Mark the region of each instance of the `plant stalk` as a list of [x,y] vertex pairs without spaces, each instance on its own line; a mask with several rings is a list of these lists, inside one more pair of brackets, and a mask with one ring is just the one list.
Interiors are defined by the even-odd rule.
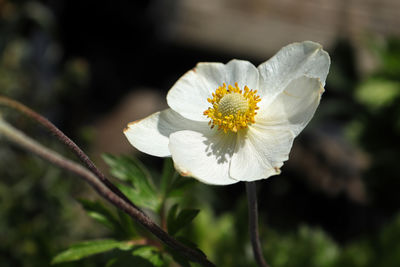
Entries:
[[106,186],[116,194],[122,198],[128,203],[134,207],[140,210],[140,208],[135,205],[113,184],[108,180],[105,176],[95,165],[86,154],[82,151],[78,145],[77,145],[51,122],[33,110],[26,106],[21,103],[9,98],[0,95],[0,103],[6,106],[14,109],[18,111],[39,123],[53,134],[56,138],[70,149],[92,173],[96,175]]
[[248,207],[249,225],[249,229],[252,246],[254,256],[258,266],[263,267],[269,267],[264,258],[262,252],[258,228],[258,210],[257,203],[256,182],[246,182],[246,189],[248,200]]

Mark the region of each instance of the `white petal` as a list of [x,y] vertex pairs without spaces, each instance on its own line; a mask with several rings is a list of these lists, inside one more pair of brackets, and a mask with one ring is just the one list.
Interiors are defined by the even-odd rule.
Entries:
[[242,131],[238,133],[238,138],[230,169],[230,174],[232,178],[244,181],[251,181],[269,177],[280,173],[279,169],[287,159],[294,139],[308,123],[311,119],[319,103],[323,89],[321,84],[318,79],[303,76],[294,80],[288,85],[284,91],[279,94],[271,104],[266,107],[261,107],[256,117],[256,122],[246,131]]
[[[199,121],[208,121],[207,117],[202,114],[209,106],[208,99],[215,88],[218,87],[213,80],[222,80],[225,76],[223,63],[199,63],[194,69],[189,71],[180,78],[169,91],[167,95],[167,103],[171,108],[183,116],[189,119]],[[205,77],[197,72],[202,69],[207,70],[208,76]]]
[[129,123],[127,128],[123,131],[128,140],[134,147],[143,152],[154,156],[165,157],[171,155],[168,146],[170,134],[176,131],[190,129],[202,129],[207,126],[207,123],[201,123],[189,120],[184,118],[170,108],[163,111],[155,113],[141,120]]
[[277,125],[281,126],[285,126],[291,130],[297,136],[304,128],[314,115],[315,111],[319,104],[321,95],[324,91],[322,85],[318,79],[303,76],[294,80],[268,105],[261,105],[258,113],[255,117],[256,121],[255,125],[272,128]]
[[280,173],[280,168],[287,159],[293,142],[294,136],[291,132],[283,128],[266,129],[255,126],[250,126],[247,132],[243,131],[239,132],[237,143],[234,154],[232,158],[230,169],[230,176],[235,179],[242,181],[253,181],[266,178]]
[[227,79],[225,83],[228,85],[235,85],[236,82],[238,85],[242,90],[246,85],[251,89],[257,90],[258,86],[259,74],[257,69],[254,65],[247,61],[239,60],[234,59],[227,63],[226,67],[227,75]]
[[181,131],[171,134],[169,146],[176,169],[184,176],[190,176],[195,178],[204,183],[218,185],[226,185],[236,183],[237,181],[229,177],[229,167],[235,144],[235,134],[225,134],[220,131],[207,129],[204,133],[192,131]]
[[324,87],[327,75],[329,71],[330,61],[329,55],[322,49],[321,45],[308,41],[300,43],[294,43],[282,48],[276,55],[258,67],[260,74],[260,85],[259,92],[264,101],[272,100],[279,93],[285,89],[292,80],[305,75],[319,79]]
[[177,112],[188,119],[199,121],[207,121],[209,120],[203,113],[210,105],[207,99],[212,97],[212,93],[220,86],[224,83],[228,85],[233,85],[237,82],[242,89],[246,85],[251,89],[257,89],[258,85],[258,70],[250,63],[246,61],[236,60],[232,60],[225,65],[221,63],[200,63],[192,70],[183,75],[168,92],[167,99],[168,105]]

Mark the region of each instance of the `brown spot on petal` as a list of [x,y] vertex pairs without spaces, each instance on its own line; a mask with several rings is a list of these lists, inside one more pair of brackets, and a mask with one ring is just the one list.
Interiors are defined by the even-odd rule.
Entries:
[[189,171],[181,169],[174,161],[174,166],[176,170],[180,175],[184,177],[191,176],[193,175],[189,172]]
[[325,91],[324,87],[320,86],[319,94],[322,95]]
[[276,167],[274,167],[275,172],[278,174],[282,173],[281,172],[280,168]]
[[140,119],[129,123],[128,124],[126,128],[124,128],[123,132],[127,132],[125,131],[129,130],[129,127],[134,125],[135,124],[140,123],[138,122],[142,121],[142,119]]
[[191,173],[188,171],[177,171],[181,174],[179,175],[186,177],[191,176]]

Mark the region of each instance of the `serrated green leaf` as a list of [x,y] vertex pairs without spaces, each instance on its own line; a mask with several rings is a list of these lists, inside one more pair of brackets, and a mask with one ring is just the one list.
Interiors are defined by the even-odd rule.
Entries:
[[51,263],[56,264],[64,262],[74,261],[97,254],[112,250],[117,248],[123,250],[129,250],[134,246],[126,241],[119,241],[108,239],[105,240],[87,241],[80,243],[74,245],[54,257]]
[[108,154],[104,154],[103,158],[108,165],[109,165],[111,174],[120,179],[127,182],[131,183],[135,187],[139,184],[141,184],[141,187],[147,187],[146,190],[155,191],[152,179],[150,174],[143,164],[139,161],[133,157],[121,156],[115,156]]
[[161,254],[160,253],[155,247],[149,246],[141,246],[139,247],[135,247],[135,248],[132,252],[133,255],[135,256],[139,256],[147,260],[155,266],[158,267],[160,267],[164,265],[164,261]]
[[101,223],[107,227],[113,230],[120,230],[121,228],[120,224],[111,211],[105,207],[102,203],[96,201],[92,201],[81,199],[79,201],[83,207],[87,212],[89,216]]
[[169,234],[174,235],[179,232],[182,228],[186,226],[198,215],[199,211],[200,210],[194,209],[184,209],[177,213],[178,207],[176,203],[170,210],[168,215],[167,222],[167,226]]
[[142,191],[139,191],[132,187],[122,184],[117,184],[117,186],[128,198],[131,201],[137,205],[141,207],[151,208],[149,209],[155,210],[157,209],[160,203],[160,199],[159,198],[154,196],[155,195],[149,195]]
[[118,157],[110,155],[103,155],[104,159],[111,169],[111,174],[123,181],[128,182],[132,187],[130,188],[124,185],[120,185],[120,190],[127,194],[128,198],[136,204],[140,206],[149,208],[155,210],[159,205],[160,199],[154,186],[151,176],[145,167],[140,162],[135,159],[131,157],[121,156]]

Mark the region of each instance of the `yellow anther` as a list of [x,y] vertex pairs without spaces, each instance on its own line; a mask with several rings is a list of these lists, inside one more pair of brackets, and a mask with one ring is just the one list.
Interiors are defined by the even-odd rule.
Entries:
[[236,82],[234,87],[229,84],[227,89],[225,82],[224,84],[216,89],[214,93],[212,93],[213,98],[208,98],[207,100],[212,106],[207,109],[204,113],[207,117],[211,119],[209,123],[212,127],[217,126],[218,130],[222,130],[226,133],[229,131],[236,132],[241,129],[249,127],[248,125],[255,122],[254,118],[257,113],[255,112],[258,108],[257,103],[261,101],[260,97],[256,95],[257,91],[255,90],[250,90],[246,85],[241,91]]

